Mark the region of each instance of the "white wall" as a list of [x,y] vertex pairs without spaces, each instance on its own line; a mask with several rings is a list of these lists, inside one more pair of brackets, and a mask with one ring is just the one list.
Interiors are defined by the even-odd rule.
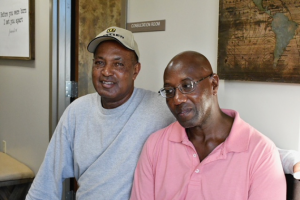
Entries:
[[[139,46],[141,57],[142,69],[136,81],[136,86],[145,88],[156,91],[162,87],[163,83],[162,75],[165,67],[172,57],[181,52],[187,50],[194,50],[203,53],[210,61],[215,72],[217,72],[218,25],[218,13],[219,1],[215,0],[167,0],[163,1],[159,0],[144,1],[138,0],[128,0],[128,17],[127,22],[134,22],[166,19],[166,31],[158,32],[134,33],[136,39]],[[274,141],[278,147],[290,149],[300,150],[299,140],[300,130],[300,84],[292,84],[257,82],[227,81],[222,80],[218,94],[221,107],[234,109],[238,111],[243,119],[262,132]]]
[[13,157],[27,165],[36,173],[43,159],[49,140],[49,80],[50,66],[49,61],[50,15],[49,11],[50,7],[49,1],[35,1],[35,55],[36,59],[32,61],[0,60],[0,147],[2,152],[2,140],[7,141],[7,154]]

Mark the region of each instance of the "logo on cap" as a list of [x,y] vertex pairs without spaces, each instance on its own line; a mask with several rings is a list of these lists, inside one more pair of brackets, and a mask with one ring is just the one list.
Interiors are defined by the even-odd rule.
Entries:
[[117,30],[114,28],[109,28],[111,29],[107,29],[107,33],[114,32]]

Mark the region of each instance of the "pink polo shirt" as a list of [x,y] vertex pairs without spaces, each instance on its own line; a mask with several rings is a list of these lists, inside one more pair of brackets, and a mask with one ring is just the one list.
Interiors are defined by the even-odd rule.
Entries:
[[204,160],[200,161],[196,151],[193,145],[188,139],[184,128],[177,122],[151,135],[146,142],[144,146],[135,172],[131,200],[181,200],[185,199],[190,200],[280,200],[286,200],[286,183],[278,151],[273,142],[259,132],[241,119],[238,113],[232,110],[222,110],[228,115],[234,117],[234,122],[230,133],[227,139],[210,153]]

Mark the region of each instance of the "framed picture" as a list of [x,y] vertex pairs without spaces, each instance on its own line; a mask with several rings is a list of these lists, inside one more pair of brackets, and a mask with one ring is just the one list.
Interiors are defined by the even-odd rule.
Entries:
[[218,73],[221,79],[230,80],[260,81],[277,82],[300,83],[300,9],[300,1],[287,2],[279,1],[257,1],[249,0],[237,1],[219,0],[219,30],[218,53]]
[[0,59],[8,59],[29,60],[33,60],[35,52],[35,43],[34,39],[35,33],[35,18],[34,14],[35,8],[35,0],[0,0],[0,36],[1,40],[0,45]]

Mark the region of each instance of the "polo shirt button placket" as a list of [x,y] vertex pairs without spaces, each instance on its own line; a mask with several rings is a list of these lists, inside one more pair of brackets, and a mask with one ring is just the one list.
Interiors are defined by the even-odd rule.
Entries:
[[196,158],[197,156],[197,154],[193,154],[193,157]]
[[195,173],[199,173],[200,171],[201,170],[197,169],[196,168]]

